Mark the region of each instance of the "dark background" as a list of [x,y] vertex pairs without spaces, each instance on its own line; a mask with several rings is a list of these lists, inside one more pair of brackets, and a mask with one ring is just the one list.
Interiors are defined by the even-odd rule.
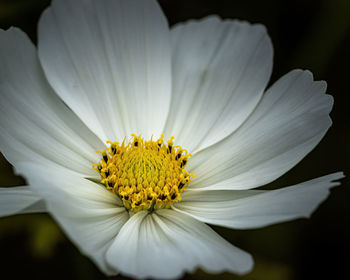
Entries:
[[[350,139],[348,104],[349,99],[350,31],[350,0],[299,0],[295,1],[265,0],[218,1],[208,0],[195,1],[185,0],[159,0],[171,25],[193,18],[199,18],[212,14],[217,14],[224,18],[236,18],[264,24],[267,28],[274,44],[274,68],[271,83],[293,68],[310,69],[317,80],[326,80],[328,84],[328,92],[335,97],[335,105],[331,115],[334,123],[324,139],[300,164],[269,186],[273,188],[292,184],[342,170],[349,175]],[[310,220],[300,220],[267,227],[262,229],[245,231],[237,231],[216,227],[214,229],[231,242],[252,254],[256,262],[254,270],[248,275],[240,277],[231,274],[209,275],[201,271],[185,276],[185,279],[244,279],[249,280],[342,279],[348,275],[350,224],[350,195],[348,179],[344,179],[342,185],[332,190],[330,197],[312,216]],[[106,279],[90,261],[78,252],[48,215],[39,214],[10,217],[0,219],[0,279],[20,279],[29,277],[35,279]],[[36,29],[39,16],[49,4],[49,0],[0,0],[0,28],[5,29],[13,25],[22,28],[36,43]],[[0,155],[0,186],[15,186],[23,183],[23,179],[14,176],[11,167]],[[126,279],[120,276],[112,279]]]

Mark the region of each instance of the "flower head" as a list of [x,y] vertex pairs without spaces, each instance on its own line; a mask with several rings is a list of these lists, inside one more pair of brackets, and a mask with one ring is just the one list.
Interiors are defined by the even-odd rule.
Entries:
[[111,191],[121,198],[125,208],[135,213],[144,210],[152,211],[163,208],[170,208],[174,202],[181,200],[181,193],[185,191],[187,186],[191,181],[190,179],[193,174],[188,173],[185,169],[188,159],[192,155],[178,146],[173,147],[173,136],[165,145],[163,141],[164,135],[156,141],[145,141],[141,138],[133,134],[133,140],[127,145],[123,142],[120,146],[118,142],[114,143],[110,142],[110,147],[100,152],[102,156],[100,163],[94,165],[95,170],[101,175],[101,183],[105,185],[107,189]]
[[40,18],[38,50],[24,33],[15,28],[0,32],[0,131],[0,147],[3,154],[28,181],[28,185],[14,188],[0,188],[0,215],[41,211],[50,213],[82,252],[93,260],[106,275],[124,274],[138,278],[176,278],[199,267],[213,273],[225,271],[241,274],[249,272],[253,265],[252,256],[227,242],[206,224],[242,229],[254,228],[301,217],[308,217],[343,175],[339,172],[296,185],[270,191],[253,189],[273,181],[293,167],[316,146],[331,125],[329,116],[333,103],[332,97],[326,94],[326,82],[315,82],[310,71],[294,70],[287,74],[266,90],[272,67],[272,45],[264,27],[239,21],[222,20],[214,16],[177,25],[169,29],[166,19],[155,0],[55,0]]

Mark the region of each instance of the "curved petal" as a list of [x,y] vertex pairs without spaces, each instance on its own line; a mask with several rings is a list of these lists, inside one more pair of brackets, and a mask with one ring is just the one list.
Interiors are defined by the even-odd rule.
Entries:
[[103,0],[99,1],[83,0],[56,0],[44,13],[39,24],[39,56],[47,77],[51,85],[72,110],[103,140],[121,140],[132,133],[141,134],[147,138],[161,133],[167,116],[170,101],[171,79],[169,32],[167,22],[160,8],[155,0]]
[[86,128],[84,124],[67,107],[55,94],[46,81],[38,60],[34,46],[23,32],[15,28],[11,28],[7,31],[0,31],[0,93],[1,97],[0,110],[0,148],[8,160],[14,165],[22,161],[30,161],[37,162],[50,161],[80,173],[86,176],[93,176],[97,173],[92,169],[92,164],[100,159],[94,152],[104,146],[102,142]]
[[268,90],[255,110],[246,122],[234,133],[219,143],[193,156],[189,164],[188,169],[197,176],[191,185],[191,189],[248,189],[264,185],[276,179],[293,167],[317,145],[331,125],[331,120],[329,116],[333,103],[333,97],[325,94],[326,82],[314,82],[312,75],[309,71],[294,70],[283,77]]
[[329,189],[340,184],[339,182],[333,182],[344,177],[343,172],[338,172],[302,183],[297,185],[269,191],[249,190],[238,190],[200,191],[184,192],[182,201],[173,206],[173,209],[191,216],[203,222],[228,227],[240,229],[247,229],[260,227],[270,225],[276,223],[304,217],[309,217],[314,210],[326,199],[329,194]]
[[221,140],[233,132],[243,123],[253,110],[261,98],[271,74],[273,50],[271,42],[263,25],[252,25],[246,22],[227,20],[223,20],[212,16],[199,21],[191,21],[187,23],[177,25],[171,31],[173,82],[173,92],[170,110],[166,128],[166,134],[175,136],[178,143],[193,152],[203,149]]
[[109,275],[114,275],[119,272],[106,263],[105,256],[106,251],[111,245],[114,238],[118,233],[123,224],[129,219],[129,215],[122,205],[120,199],[102,186],[86,179],[81,178],[74,173],[62,168],[56,167],[49,168],[46,166],[24,163],[20,163],[17,168],[21,173],[27,176],[32,188],[41,196],[44,198],[49,212],[59,223],[70,238],[84,254],[92,258],[102,271]]
[[198,267],[200,267],[207,271],[214,273],[225,271],[229,271],[240,274],[246,273],[252,268],[253,262],[250,255],[233,246],[218,235],[208,226],[186,215],[181,214],[169,209],[163,209],[149,214],[144,211],[139,212],[130,218],[128,222],[122,228],[106,255],[109,265],[119,270],[123,273],[130,276],[138,278],[149,278],[166,279],[179,277],[186,271],[192,271]]
[[28,186],[21,186],[17,187],[0,187],[0,217],[9,216],[9,215],[31,213],[46,212],[45,205],[41,198],[32,192]]

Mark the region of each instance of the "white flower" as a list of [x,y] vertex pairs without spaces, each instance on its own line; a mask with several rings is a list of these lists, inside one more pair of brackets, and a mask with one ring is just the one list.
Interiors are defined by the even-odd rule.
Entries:
[[[74,243],[108,275],[123,274],[139,278],[174,278],[200,267],[215,274],[224,270],[242,274],[251,270],[253,263],[251,256],[224,240],[205,223],[239,229],[249,229],[307,216],[328,196],[330,188],[339,184],[334,181],[344,177],[341,172],[273,191],[251,190],[271,182],[289,170],[317,145],[331,125],[330,114],[333,98],[325,94],[326,82],[314,82],[310,71],[292,70],[265,91],[272,69],[272,45],[264,27],[238,21],[222,20],[214,16],[177,25],[169,30],[166,20],[155,0],[56,0],[44,13],[39,23],[38,51],[23,32],[15,28],[0,32],[0,148],[4,155],[27,180],[28,186],[0,189],[0,214],[4,216],[19,213],[46,211],[54,217]],[[102,153],[108,163],[96,165],[102,158],[95,151],[108,149],[107,140],[112,141],[110,149]],[[128,148],[113,143],[124,139]],[[173,141],[190,152],[192,157],[179,147],[173,146]],[[167,141],[157,140],[163,132]]]

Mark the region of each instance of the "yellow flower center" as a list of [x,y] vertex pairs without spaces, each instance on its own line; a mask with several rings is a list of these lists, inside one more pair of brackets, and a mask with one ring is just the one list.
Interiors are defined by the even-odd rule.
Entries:
[[101,183],[105,185],[107,189],[119,196],[122,200],[126,208],[135,212],[143,210],[151,210],[162,208],[168,208],[175,202],[181,201],[181,193],[185,191],[187,186],[192,181],[189,179],[195,175],[186,172],[185,167],[191,154],[179,146],[173,146],[173,136],[168,140],[166,145],[163,141],[164,135],[155,141],[152,140],[146,141],[139,136],[132,134],[132,139],[126,146],[125,139],[122,143],[106,141],[111,146],[103,151],[96,151],[102,155],[102,159],[98,164],[94,164],[93,167],[101,176]]

